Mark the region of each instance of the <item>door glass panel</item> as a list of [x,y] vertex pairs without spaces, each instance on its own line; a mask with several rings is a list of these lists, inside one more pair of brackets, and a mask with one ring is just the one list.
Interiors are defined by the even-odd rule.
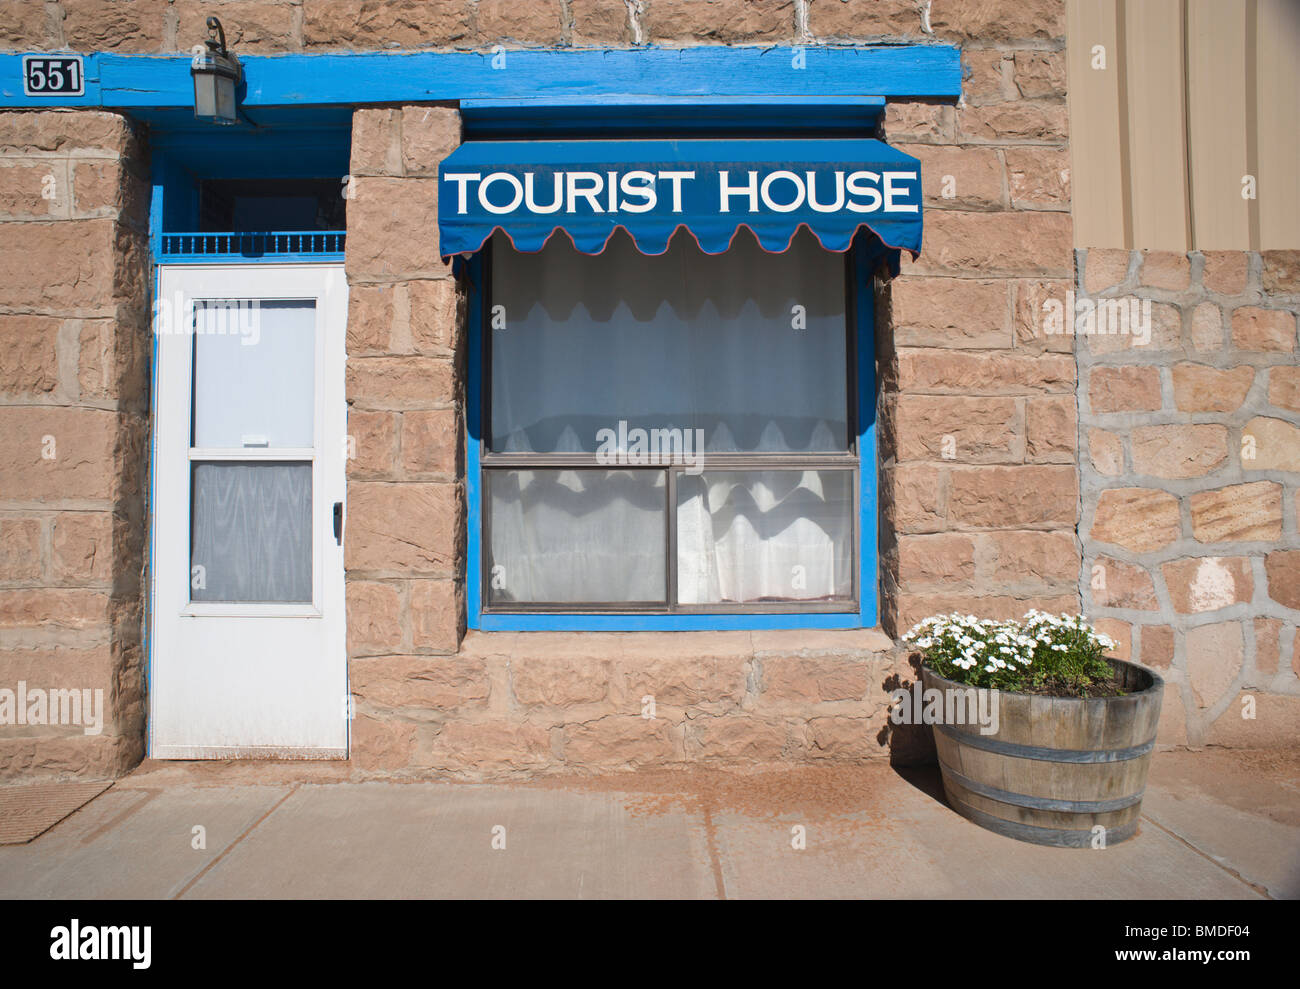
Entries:
[[496,470],[488,472],[491,519],[488,594],[490,603],[531,602],[665,602],[666,475],[660,470]]
[[195,303],[193,446],[203,448],[312,447],[315,376],[315,301],[220,300]]
[[191,600],[197,602],[311,602],[312,596],[312,464],[308,462],[212,462],[193,465],[191,556]]
[[680,604],[764,602],[768,601],[828,601],[852,596],[853,471],[847,470],[717,470],[696,475],[678,473],[678,595]]

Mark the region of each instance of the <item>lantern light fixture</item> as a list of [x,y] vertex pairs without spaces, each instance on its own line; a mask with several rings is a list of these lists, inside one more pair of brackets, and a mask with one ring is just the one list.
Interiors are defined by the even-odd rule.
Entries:
[[191,72],[194,88],[194,110],[196,118],[226,125],[236,124],[238,117],[236,89],[242,77],[242,69],[237,57],[227,50],[223,26],[216,16],[206,18],[208,37],[203,44],[194,46],[192,50]]

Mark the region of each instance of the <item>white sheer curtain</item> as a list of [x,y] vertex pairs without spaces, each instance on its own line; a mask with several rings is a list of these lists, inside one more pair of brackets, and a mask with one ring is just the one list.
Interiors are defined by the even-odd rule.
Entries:
[[666,477],[662,471],[547,470],[519,471],[490,471],[490,547],[489,600],[493,602],[664,602],[665,596]]
[[210,462],[193,465],[191,566],[203,569],[191,574],[191,600],[207,602],[310,602],[312,598],[312,541],[311,537],[312,463]]
[[786,254],[766,254],[744,230],[726,254],[704,255],[689,236],[678,233],[664,256],[642,256],[627,236],[617,235],[600,256],[581,255],[558,233],[539,254],[516,253],[498,234],[493,246],[492,305],[503,307],[504,328],[491,330],[491,449],[501,452],[595,452],[599,429],[618,427],[703,429],[706,452],[840,452],[847,448],[847,400],[844,259],[821,249],[811,234],[801,234]]
[[697,476],[679,475],[677,527],[678,563],[678,599],[681,604],[734,603],[789,600],[812,601],[850,597],[852,590],[852,474],[846,470],[766,470],[762,471],[716,471]]

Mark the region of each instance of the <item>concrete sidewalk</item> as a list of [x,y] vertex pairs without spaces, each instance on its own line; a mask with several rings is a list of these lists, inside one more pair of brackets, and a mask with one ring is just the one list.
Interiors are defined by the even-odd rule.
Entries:
[[[1300,898],[1300,764],[1295,755],[1220,751],[1157,753],[1138,837],[1106,850],[1059,850],[1024,844],[986,832],[957,816],[943,803],[937,769],[896,770],[882,764],[849,769],[805,769],[745,776],[708,772],[668,773],[511,785],[345,782],[337,769],[299,765],[148,764],[28,845],[0,847],[0,898],[436,897],[677,898],[832,897],[907,898]],[[791,847],[797,825],[805,829],[806,849]]]

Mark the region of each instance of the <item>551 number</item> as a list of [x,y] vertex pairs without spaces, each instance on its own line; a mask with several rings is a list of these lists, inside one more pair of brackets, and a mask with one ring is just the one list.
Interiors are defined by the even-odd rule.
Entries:
[[84,94],[84,79],[83,62],[81,56],[61,56],[29,55],[23,57],[24,94],[28,96],[64,96]]

